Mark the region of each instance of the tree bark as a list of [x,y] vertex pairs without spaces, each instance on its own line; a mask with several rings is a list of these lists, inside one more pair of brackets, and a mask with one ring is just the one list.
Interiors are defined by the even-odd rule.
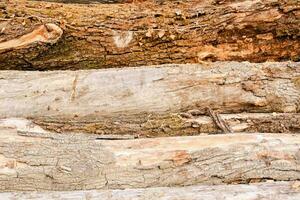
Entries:
[[[235,131],[249,128],[248,131],[295,132],[299,131],[300,87],[299,83],[300,71],[300,63],[273,63],[257,64],[230,62],[219,62],[209,65],[171,65],[116,69],[81,71],[23,72],[25,71],[0,71],[0,118],[27,118],[47,129],[59,132],[80,131],[104,134],[139,134],[143,136],[174,135],[187,135],[202,132],[215,132],[216,126],[211,124],[207,126],[201,122],[201,115],[207,115],[207,107],[218,113],[262,112],[267,114],[268,118],[261,117],[250,114],[246,119],[252,121],[247,124],[243,123]],[[285,120],[283,115],[270,114],[274,112],[285,112],[290,113]],[[236,124],[233,118],[227,122],[234,128]],[[255,119],[260,118],[255,123]]]
[[[36,1],[41,1],[61,3],[67,3],[86,4],[101,3],[105,4],[116,3],[129,3],[134,1],[132,0],[33,0]],[[143,1],[145,0],[141,0],[141,2]]]
[[176,63],[196,63],[204,61],[225,61],[232,60],[257,62],[291,60],[298,61],[300,53],[299,26],[299,1],[287,1],[283,0],[273,1],[243,1],[237,2],[232,0],[220,1],[174,1],[148,2],[125,4],[65,4],[14,0],[0,6],[0,69],[44,70],[63,69],[83,69],[149,65],[153,64]]
[[58,192],[27,192],[1,193],[0,196],[1,200],[16,199],[30,200],[35,199],[47,199],[56,200],[64,199],[69,200],[80,199],[99,200],[97,199],[108,200],[143,200],[147,199],[166,200],[180,199],[191,200],[205,200],[234,199],[251,200],[255,199],[276,200],[297,200],[300,198],[299,185],[298,181],[294,183],[282,182],[276,182],[272,183],[263,183],[247,185],[230,185],[208,186],[169,187],[156,188],[138,189],[112,190],[102,190]]
[[299,169],[300,165],[299,135],[285,134],[238,134],[206,136],[170,137],[147,139],[111,140],[103,138],[93,134],[62,134],[39,131],[35,127],[35,131],[20,131],[18,127],[23,125],[18,121],[14,124],[1,124],[0,129],[1,133],[0,138],[0,191],[51,190],[57,190],[61,191],[70,190],[139,188],[174,186],[185,186],[199,184],[246,183],[263,181],[267,180],[282,181],[287,180],[291,181],[300,179]]

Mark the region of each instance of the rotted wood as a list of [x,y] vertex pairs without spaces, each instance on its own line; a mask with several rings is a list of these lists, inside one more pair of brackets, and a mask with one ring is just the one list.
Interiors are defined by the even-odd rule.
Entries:
[[[122,140],[147,137],[172,136],[197,135],[202,134],[215,134],[224,133],[224,131],[219,129],[219,127],[215,125],[213,119],[207,116],[194,116],[190,118],[180,117],[180,114],[177,119],[175,117],[169,121],[164,118],[153,120],[149,120],[146,122],[139,122],[134,120],[122,123],[112,122],[110,123],[106,122],[106,126],[102,126],[101,121],[83,121],[67,120],[63,121],[45,120],[40,119],[30,120],[19,118],[6,118],[0,120],[0,124],[12,126],[15,123],[23,125],[17,132],[21,134],[27,134],[29,133],[38,135],[41,132],[85,132],[98,134],[98,139],[107,140]],[[257,132],[268,133],[300,133],[300,114],[294,113],[241,113],[239,114],[222,114],[220,115],[229,126],[233,132],[246,132],[253,133]]]
[[237,185],[223,185],[197,186],[175,187],[148,188],[144,189],[107,190],[88,190],[82,191],[48,192],[24,192],[2,193],[0,195],[1,200],[23,199],[24,200],[41,199],[58,200],[63,199],[67,200],[82,199],[96,200],[100,199],[107,200],[143,200],[147,199],[164,200],[173,200],[177,199],[186,200],[203,200],[234,199],[251,200],[255,199],[274,200],[298,200],[300,196],[299,188],[300,186],[299,182],[276,182],[272,183],[260,183],[248,185],[243,184]]
[[[255,64],[234,62],[217,62],[210,65],[168,65],[131,68],[99,70],[35,72],[26,71],[0,71],[0,118],[26,118],[48,130],[59,132],[88,132],[102,134],[127,134],[145,136],[183,135],[197,134],[201,132],[218,132],[218,128],[211,122],[203,124],[201,119],[205,119],[206,107],[209,107],[225,119],[222,114],[246,112],[251,113],[239,122],[244,125],[237,128],[235,121],[239,121],[238,117],[233,115],[226,123],[236,131],[246,130],[250,132],[295,132],[299,131],[300,79],[300,64],[291,62]],[[265,116],[252,114],[251,112],[270,113]],[[279,115],[273,113],[278,111]]]
[[29,127],[29,130],[21,131],[25,125],[15,119],[15,123],[0,123],[0,191],[20,191],[53,190],[58,191],[100,189],[113,189],[185,186],[199,184],[223,184],[260,182],[268,180],[281,181],[300,181],[300,148],[300,136],[291,134],[228,134],[204,136],[189,136],[120,140],[104,140],[95,134],[51,133],[44,131],[39,127]]
[[253,1],[241,1],[237,2],[232,0],[224,1],[149,1],[121,4],[62,4],[58,3],[12,0],[0,6],[0,69],[39,70],[70,69],[83,69],[149,65],[153,64],[176,63],[194,63],[210,61],[226,61],[230,60],[258,62],[291,60],[298,61],[300,53],[299,26],[300,7],[298,1],[286,1],[282,0],[272,1],[259,0]]

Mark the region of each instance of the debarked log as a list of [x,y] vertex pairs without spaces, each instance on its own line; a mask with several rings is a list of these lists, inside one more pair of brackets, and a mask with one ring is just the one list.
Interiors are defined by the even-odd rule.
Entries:
[[[250,112],[243,117],[232,115],[221,115],[235,131],[290,132],[297,132],[299,128],[300,92],[300,64],[291,62],[255,64],[232,62],[217,62],[210,65],[169,65],[132,68],[82,71],[56,71],[46,72],[0,71],[0,118],[24,118],[29,119],[46,129],[58,132],[78,131],[105,134],[123,134],[160,135],[164,132],[169,135],[191,134],[201,132],[216,132],[217,127],[205,117],[207,107],[219,113],[231,113]],[[267,114],[259,115],[251,112],[259,112]],[[255,125],[261,123],[261,128]]]
[[92,134],[63,134],[42,132],[38,133],[28,132],[20,132],[11,127],[0,126],[0,191],[53,190],[65,191],[70,190],[103,189],[146,188],[150,187],[185,186],[199,184],[223,184],[259,182],[268,180],[281,181],[300,181],[300,136],[291,134],[228,134],[204,136],[188,136],[122,140],[107,140]]
[[16,0],[6,2],[0,9],[0,69],[41,70],[68,69],[85,69],[175,63],[196,63],[204,61],[246,61],[257,62],[290,60],[299,61],[300,49],[299,31],[300,21],[300,7],[298,1],[287,1],[283,0],[273,1],[266,0],[244,1],[200,1],[196,0],[186,1],[147,1],[139,3],[109,5],[105,4],[66,4]]
[[58,200],[62,199],[67,200],[81,199],[98,200],[98,199],[105,200],[143,200],[147,199],[156,200],[218,200],[222,199],[225,200],[239,199],[246,200],[260,199],[269,200],[299,200],[300,196],[300,192],[299,190],[300,186],[299,182],[277,182],[271,183],[259,183],[248,185],[243,184],[235,185],[209,185],[178,187],[164,187],[156,188],[136,189],[114,190],[94,190],[74,191],[54,192],[50,191],[42,192],[23,192],[1,193],[0,198],[3,200],[11,200],[15,199],[30,200],[46,199],[51,200]]

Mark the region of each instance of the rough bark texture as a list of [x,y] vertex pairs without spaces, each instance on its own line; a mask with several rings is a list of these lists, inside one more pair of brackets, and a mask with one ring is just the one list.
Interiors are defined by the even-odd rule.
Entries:
[[[98,3],[129,3],[134,1],[132,0],[33,0],[36,1],[41,1],[61,3],[77,3],[81,4]],[[143,1],[145,0],[140,0]]]
[[[291,114],[276,115],[268,114],[265,120],[257,115],[248,116],[249,123],[245,125],[241,119],[241,126],[236,128],[236,131],[246,130],[251,132],[255,131],[272,132],[299,132],[300,87],[300,63],[273,63],[257,64],[230,62],[218,62],[211,65],[173,65],[117,69],[82,71],[25,72],[17,71],[0,71],[0,118],[7,118],[15,117],[30,119],[47,129],[59,132],[78,131],[107,134],[167,135],[193,134],[201,132],[215,132],[216,128],[211,123],[207,126],[201,122],[201,115],[206,114],[206,107],[221,113],[256,112],[290,112]],[[234,119],[228,121],[234,127]],[[260,128],[254,124],[262,123]]]
[[[25,69],[29,70],[62,69],[85,69],[172,63],[196,63],[200,61],[232,60],[257,62],[291,60],[298,61],[300,53],[299,26],[300,6],[297,0],[275,0],[236,1],[232,0],[220,1],[172,1],[150,2],[127,4],[95,4],[91,5],[83,4],[65,4],[14,0],[0,6],[0,48],[0,69]],[[31,33],[30,40],[26,40],[23,46],[10,46],[6,43],[14,44],[20,37]],[[57,28],[48,28],[47,24],[55,24]],[[58,40],[55,42],[48,42],[48,38]],[[63,35],[59,35],[59,30],[63,31]]]
[[300,135],[264,134],[239,134],[207,136],[172,137],[146,139],[120,140],[107,140],[91,134],[65,134],[31,131],[19,131],[20,122],[14,126],[7,124],[0,125],[0,191],[51,190],[61,190],[113,189],[159,187],[172,186],[183,186],[199,184],[245,183],[272,180],[278,181],[285,180],[300,180],[300,139]]
[[157,188],[137,189],[113,190],[102,190],[59,192],[29,192],[1,193],[0,196],[1,200],[13,200],[17,199],[28,200],[46,199],[51,200],[77,200],[81,199],[96,200],[150,200],[219,200],[231,200],[235,199],[240,200],[252,200],[256,199],[273,200],[300,200],[299,182],[277,182],[275,183],[263,183],[247,185],[243,185],[199,186],[177,187],[172,188],[168,187]]

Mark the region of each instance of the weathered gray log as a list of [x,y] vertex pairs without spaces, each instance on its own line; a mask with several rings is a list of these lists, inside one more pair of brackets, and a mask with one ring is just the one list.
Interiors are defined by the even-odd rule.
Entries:
[[[176,1],[172,0],[147,0],[141,3],[107,5],[103,4],[66,4],[17,0],[11,0],[0,7],[0,69],[41,70],[76,69],[84,69],[176,63],[197,63],[203,61],[247,61],[256,62],[293,60],[299,62],[300,46],[300,33],[299,28],[300,22],[299,1],[267,0],[244,1],[228,0],[224,1],[214,0],[207,1],[201,0]],[[55,25],[55,28],[49,28],[48,24]]]
[[[61,134],[42,131],[37,129],[26,131],[20,131],[11,124],[1,124],[0,129],[0,191],[51,190],[61,190],[111,189],[160,187],[171,186],[183,186],[201,184],[241,183],[258,182],[268,180],[280,181],[289,180],[300,180],[300,136],[291,134],[239,134],[200,136],[171,137],[123,140],[107,140],[92,134]],[[23,126],[16,122],[15,126]]]
[[[79,131],[106,134],[127,134],[156,135],[164,132],[168,135],[190,134],[206,131],[193,124],[200,115],[206,114],[205,108],[209,107],[219,113],[258,112],[282,112],[299,113],[300,107],[300,63],[287,62],[283,63],[272,63],[256,64],[232,62],[219,62],[208,65],[169,65],[132,68],[83,71],[22,72],[18,71],[0,71],[0,118],[9,118],[13,117],[30,119],[46,129],[62,132],[69,131]],[[299,114],[292,114],[288,117],[293,120],[286,124],[286,130],[269,128],[263,132],[293,132],[293,125],[295,130],[299,129]],[[283,124],[282,118],[270,115],[269,119],[273,119],[278,122],[272,122],[275,128],[279,124]],[[262,129],[252,129],[251,131],[259,131]]]
[[77,200],[81,199],[96,200],[146,200],[211,200],[252,200],[256,199],[273,200],[300,200],[300,186],[299,182],[275,182],[273,183],[262,183],[247,185],[225,185],[203,186],[169,187],[138,189],[112,190],[101,190],[58,192],[27,192],[1,193],[0,196],[1,200],[12,200],[16,199],[29,200],[45,199],[52,200]]

